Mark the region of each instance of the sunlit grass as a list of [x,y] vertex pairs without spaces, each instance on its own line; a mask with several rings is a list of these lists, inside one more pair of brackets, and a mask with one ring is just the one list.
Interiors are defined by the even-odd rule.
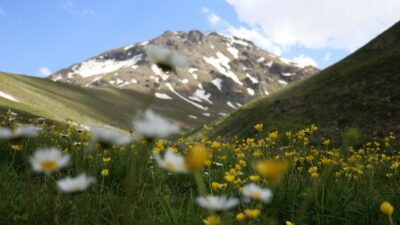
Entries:
[[[398,208],[400,204],[399,178],[400,154],[396,145],[397,134],[388,132],[386,137],[352,146],[354,135],[345,138],[341,147],[332,146],[329,137],[317,138],[319,128],[315,125],[296,131],[263,132],[265,126],[253,124],[257,134],[253,137],[245,139],[234,138],[225,142],[221,136],[213,140],[203,138],[195,141],[185,137],[172,141],[158,139],[146,133],[145,140],[137,139],[135,134],[131,134],[132,143],[123,145],[109,145],[100,141],[77,123],[55,124],[31,122],[40,129],[38,136],[15,139],[4,138],[0,140],[0,224],[210,224],[380,224],[399,223]],[[63,167],[56,167],[52,164],[40,164],[45,170],[33,170],[31,159],[37,150],[52,147],[62,150],[62,155],[70,157],[68,164]],[[16,126],[18,118],[8,112],[1,122],[2,127]],[[60,188],[59,182],[67,178],[72,179],[84,173],[88,176]]]

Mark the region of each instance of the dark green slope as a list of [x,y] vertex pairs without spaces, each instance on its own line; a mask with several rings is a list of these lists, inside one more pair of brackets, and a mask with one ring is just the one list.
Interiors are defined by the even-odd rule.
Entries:
[[346,58],[316,75],[276,95],[253,102],[238,110],[222,122],[215,124],[214,135],[243,136],[253,135],[254,131],[253,126],[257,123],[263,123],[265,128],[269,130],[294,129],[302,128],[312,123],[316,124],[321,128],[324,135],[338,135],[347,128],[356,127],[366,134],[371,135],[377,135],[391,131],[400,132],[400,24],[399,22],[360,49]]

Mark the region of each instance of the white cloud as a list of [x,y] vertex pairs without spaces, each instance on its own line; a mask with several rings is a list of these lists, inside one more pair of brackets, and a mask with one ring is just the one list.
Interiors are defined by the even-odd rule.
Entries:
[[327,52],[324,57],[323,60],[325,61],[329,61],[331,58],[331,52]]
[[329,0],[260,0],[225,0],[234,7],[239,16],[239,20],[252,28],[257,26],[264,32],[263,35],[269,37],[271,42],[288,47],[299,45],[309,48],[323,48],[327,47],[346,50],[353,51],[384,30],[392,25],[400,19],[400,0],[337,0],[333,1]]
[[265,34],[262,29],[255,27],[249,28],[242,26],[236,27],[231,24],[217,15],[213,12],[206,8],[201,9],[207,16],[208,22],[216,29],[221,32],[230,36],[234,36],[248,40],[252,41],[258,46],[271,52],[277,55],[281,55],[283,48],[270,40]]
[[293,59],[293,61],[297,63],[298,65],[302,67],[311,66],[317,67],[317,64],[315,60],[310,57],[306,56],[302,54],[298,56]]
[[75,7],[75,3],[73,1],[69,0],[64,0],[59,6],[67,12],[73,15],[96,15],[95,11],[90,9],[88,9],[80,10]]
[[85,9],[87,10],[83,10],[82,9],[81,14],[86,15],[96,15],[95,11],[90,9]]
[[223,23],[222,19],[219,16],[212,12],[207,8],[202,8],[203,13],[207,14],[207,18],[210,23],[210,24],[215,26],[221,23]]
[[39,69],[39,73],[43,76],[48,76],[52,73],[51,72],[49,68],[44,66],[45,67],[40,67]]

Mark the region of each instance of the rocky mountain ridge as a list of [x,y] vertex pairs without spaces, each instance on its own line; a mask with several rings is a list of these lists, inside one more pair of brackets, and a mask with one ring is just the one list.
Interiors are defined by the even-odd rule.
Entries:
[[[113,87],[121,89],[130,89],[147,94],[154,94],[155,98],[171,101],[179,99],[198,109],[202,116],[222,116],[250,101],[261,96],[265,96],[293,82],[316,74],[319,70],[311,66],[301,65],[279,57],[259,48],[249,41],[234,37],[230,37],[214,32],[205,34],[196,30],[186,32],[166,32],[155,39],[126,46],[108,51],[59,71],[49,77],[52,81],[63,82],[90,88],[103,87]],[[177,67],[172,70],[165,69],[162,65],[152,62],[146,50],[150,46],[158,46],[175,52],[187,60],[188,65]],[[194,120],[200,115],[188,115]]]

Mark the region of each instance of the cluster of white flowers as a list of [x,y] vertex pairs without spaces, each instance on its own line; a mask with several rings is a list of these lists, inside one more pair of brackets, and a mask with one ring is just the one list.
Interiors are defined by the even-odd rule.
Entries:
[[[69,165],[71,158],[68,154],[63,154],[62,151],[56,148],[45,148],[36,150],[29,160],[34,171],[48,175],[65,167]],[[70,193],[86,190],[91,184],[95,182],[95,177],[89,177],[84,173],[74,178],[68,177],[58,180],[57,183],[58,188],[63,192]]]
[[[228,198],[225,196],[217,196],[210,195],[203,197],[197,197],[197,203],[202,207],[214,211],[218,211],[227,210],[232,208],[239,204],[239,199],[235,198]],[[256,200],[258,200],[264,203],[269,203],[272,198],[272,192],[270,189],[261,187],[252,183],[245,185],[242,189],[242,194],[246,197]]]

